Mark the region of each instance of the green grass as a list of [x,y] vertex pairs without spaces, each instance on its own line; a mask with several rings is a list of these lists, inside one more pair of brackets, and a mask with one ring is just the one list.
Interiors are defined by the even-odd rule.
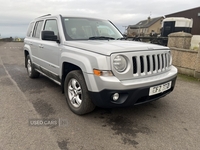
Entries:
[[200,82],[200,79],[195,78],[187,75],[179,74],[178,73],[178,78],[182,79],[186,81]]

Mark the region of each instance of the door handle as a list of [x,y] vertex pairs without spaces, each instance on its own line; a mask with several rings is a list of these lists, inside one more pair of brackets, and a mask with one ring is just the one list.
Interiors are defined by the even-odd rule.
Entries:
[[33,45],[32,42],[27,43],[30,45]]
[[43,45],[39,45],[39,48],[44,48]]

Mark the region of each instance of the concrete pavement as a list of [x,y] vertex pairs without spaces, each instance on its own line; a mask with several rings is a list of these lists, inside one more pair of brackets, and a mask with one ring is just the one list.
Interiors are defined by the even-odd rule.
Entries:
[[[11,43],[0,43],[0,149],[11,150],[19,149],[26,150],[37,149],[42,150],[46,149],[59,150],[119,150],[129,149],[146,150],[158,150],[162,149],[171,150],[197,150],[200,146],[200,97],[199,93],[200,89],[200,83],[196,80],[183,76],[178,77],[175,89],[171,94],[157,101],[139,106],[127,108],[109,109],[104,109],[98,108],[93,112],[87,115],[82,116],[78,116],[72,113],[69,109],[59,86],[42,75],[37,79],[32,79],[28,78],[24,65],[23,47],[23,43],[9,42]],[[63,125],[57,126],[29,126],[30,119],[53,119],[65,121]]]
[[20,150],[24,149],[29,150],[43,150],[47,149],[50,150],[54,150],[59,149],[58,145],[55,138],[50,134],[47,127],[29,127],[29,118],[40,118],[39,114],[38,114],[29,100],[19,88],[6,69],[3,63],[1,58],[5,58],[6,56],[1,54],[0,57],[0,144],[0,149],[5,150]]

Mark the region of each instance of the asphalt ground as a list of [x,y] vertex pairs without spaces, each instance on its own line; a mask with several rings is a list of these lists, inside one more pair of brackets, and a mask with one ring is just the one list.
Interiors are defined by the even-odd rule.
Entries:
[[23,43],[11,42],[5,43],[1,42],[0,45],[0,150],[52,150],[135,150],[196,150],[200,149],[200,82],[192,78],[180,75],[178,76],[175,89],[172,93],[161,99],[150,103],[133,107],[112,109],[108,109],[96,108],[94,112],[83,116],[77,116],[70,111],[65,100],[64,94],[62,94],[60,86],[43,76],[41,76],[37,79],[30,79],[27,74],[24,64],[23,47]]

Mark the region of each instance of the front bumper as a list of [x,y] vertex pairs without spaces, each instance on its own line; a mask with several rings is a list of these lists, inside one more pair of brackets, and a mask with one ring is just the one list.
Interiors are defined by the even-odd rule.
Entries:
[[[121,107],[130,106],[141,104],[155,100],[165,96],[171,92],[172,92],[175,86],[176,78],[176,76],[171,79],[163,82],[158,83],[161,84],[171,81],[172,81],[172,84],[170,89],[162,93],[157,94],[152,96],[149,96],[149,91],[150,87],[158,85],[159,84],[153,84],[149,86],[142,87],[125,90],[118,90],[106,89],[99,92],[89,92],[94,104],[97,106],[105,108]],[[112,95],[115,93],[119,93],[120,96],[118,100],[117,101],[113,101],[112,99]]]
[[159,74],[147,77],[135,78],[134,78],[127,80],[119,80],[117,77],[113,76],[108,77],[104,76],[100,76],[100,77],[93,74],[90,74],[84,73],[84,75],[86,82],[88,90],[92,92],[98,92],[102,91],[106,89],[117,90],[130,90],[154,85],[169,81],[170,80],[177,76],[177,71],[176,67],[172,66],[171,66],[170,70],[164,73]]

